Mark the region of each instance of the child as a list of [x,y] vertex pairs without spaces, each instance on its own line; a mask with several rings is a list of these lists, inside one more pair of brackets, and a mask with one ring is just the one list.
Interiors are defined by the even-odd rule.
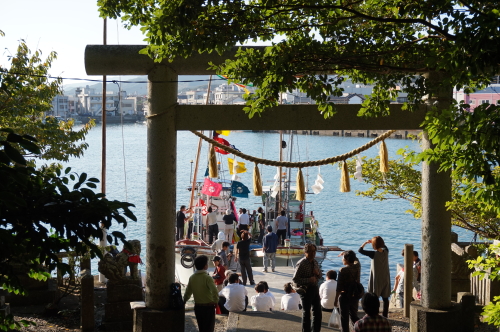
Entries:
[[334,308],[334,304],[336,296],[337,280],[336,282],[337,276],[337,272],[333,270],[329,270],[326,274],[326,282],[322,283],[319,289],[319,292],[321,300],[322,311],[328,312],[332,312]]
[[216,287],[218,291],[221,291],[223,287],[223,283],[225,278],[225,269],[221,264],[221,259],[219,256],[215,256],[212,261],[215,267],[215,269],[212,275],[212,277],[214,280]]
[[273,306],[273,302],[271,298],[265,294],[265,289],[264,285],[260,281],[255,287],[255,289],[258,294],[251,297],[251,303],[253,310],[254,311],[272,311]]
[[231,254],[227,255],[227,251],[228,251],[230,245],[229,242],[225,241],[222,244],[222,248],[217,254],[221,259],[221,265],[228,269],[229,266],[228,261],[228,256],[230,259]]
[[284,310],[298,310],[302,309],[300,297],[292,287],[292,284],[289,282],[284,285],[284,290],[286,294],[282,297],[281,302],[281,309]]
[[269,287],[266,281],[262,281],[258,283],[261,284],[263,284],[264,288],[264,292],[266,296],[269,296],[272,300],[272,304],[274,308],[274,306],[276,301],[274,295],[269,291]]
[[190,278],[184,295],[184,302],[187,302],[193,294],[195,303],[194,310],[200,332],[213,332],[215,327],[215,307],[219,300],[217,288],[207,273],[208,267],[208,257],[204,255],[196,256],[194,263],[196,271]]

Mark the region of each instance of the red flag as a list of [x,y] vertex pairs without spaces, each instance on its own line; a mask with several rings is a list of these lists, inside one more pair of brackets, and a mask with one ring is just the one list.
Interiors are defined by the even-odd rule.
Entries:
[[203,185],[201,193],[210,196],[218,196],[220,193],[222,189],[222,185],[219,183],[214,182],[206,178],[204,181],[204,185]]
[[197,207],[200,206],[202,207],[202,215],[205,216],[208,214],[207,208],[206,204],[204,200],[200,199],[198,203],[196,205]]
[[[214,140],[220,143],[229,147],[230,147],[230,143],[226,140],[220,137],[214,137]],[[225,155],[230,153],[228,152],[227,152],[220,148],[216,147],[215,148],[215,152],[217,152]]]

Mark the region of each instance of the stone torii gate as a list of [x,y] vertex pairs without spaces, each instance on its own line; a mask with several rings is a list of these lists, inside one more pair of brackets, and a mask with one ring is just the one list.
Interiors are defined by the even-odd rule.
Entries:
[[[148,95],[150,112],[147,122],[147,175],[146,278],[146,308],[134,312],[134,331],[184,331],[184,310],[172,310],[171,303],[170,286],[175,280],[175,241],[174,237],[176,204],[176,174],[177,130],[214,130],[218,129],[235,130],[402,130],[419,129],[429,106],[437,102],[444,107],[449,104],[453,91],[449,88],[438,95],[429,97],[428,102],[415,113],[401,111],[401,105],[390,104],[391,116],[365,119],[356,117],[360,105],[337,105],[338,113],[331,119],[324,119],[315,105],[279,105],[250,120],[239,105],[177,105],[177,87],[178,75],[207,75],[216,73],[207,69],[209,61],[218,64],[234,56],[236,49],[221,56],[214,54],[197,54],[187,59],[177,59],[170,63],[166,61],[156,63],[146,55],[138,54],[143,45],[87,45],[85,52],[85,67],[88,75],[148,75],[149,84]],[[451,260],[450,241],[451,217],[445,206],[445,202],[451,199],[451,181],[448,173],[437,173],[438,165],[425,163],[422,170],[422,297],[421,310],[431,309],[447,311],[451,306],[451,276]],[[431,144],[424,132],[423,147],[428,148]],[[417,331],[417,324],[412,324],[412,331]],[[435,79],[434,74],[429,73],[429,79]]]

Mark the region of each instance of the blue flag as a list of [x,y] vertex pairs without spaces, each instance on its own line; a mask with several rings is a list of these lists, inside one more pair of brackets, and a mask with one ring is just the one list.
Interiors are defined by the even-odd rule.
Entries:
[[240,182],[236,181],[233,181],[231,187],[231,195],[234,197],[248,198],[248,193],[250,192],[248,188]]

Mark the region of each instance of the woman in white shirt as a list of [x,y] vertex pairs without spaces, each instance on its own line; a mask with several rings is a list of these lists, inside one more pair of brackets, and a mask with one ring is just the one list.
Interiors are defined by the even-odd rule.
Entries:
[[292,287],[292,284],[289,282],[284,285],[284,290],[286,294],[281,298],[281,310],[300,310],[302,309],[300,296],[295,291]]
[[336,280],[337,276],[337,272],[333,270],[329,270],[326,274],[326,282],[322,283],[319,289],[320,296],[321,300],[322,311],[331,312],[333,311],[336,294],[337,282]]

